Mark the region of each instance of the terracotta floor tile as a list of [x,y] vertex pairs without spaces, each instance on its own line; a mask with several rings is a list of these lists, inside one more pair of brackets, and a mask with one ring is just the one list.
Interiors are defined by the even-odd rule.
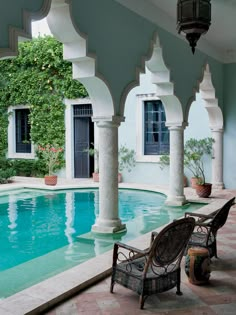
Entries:
[[216,313],[211,308],[207,307],[196,307],[198,308],[194,308],[183,310],[178,310],[170,311],[169,310],[168,315],[216,315]]

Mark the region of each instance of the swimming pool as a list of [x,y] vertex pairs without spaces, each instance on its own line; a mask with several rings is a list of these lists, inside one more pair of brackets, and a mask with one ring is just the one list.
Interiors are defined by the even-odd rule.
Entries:
[[127,233],[118,235],[114,237],[104,236],[94,236],[90,231],[98,213],[99,195],[97,189],[83,189],[58,191],[32,190],[26,189],[18,191],[13,191],[8,195],[0,195],[0,251],[1,255],[0,262],[0,298],[4,298],[43,280],[83,262],[112,248],[114,241],[119,239],[125,242],[146,233],[183,215],[186,210],[193,210],[199,208],[203,204],[195,204],[187,205],[181,208],[164,207],[165,195],[151,192],[131,190],[119,190],[119,205],[121,221],[127,225]]

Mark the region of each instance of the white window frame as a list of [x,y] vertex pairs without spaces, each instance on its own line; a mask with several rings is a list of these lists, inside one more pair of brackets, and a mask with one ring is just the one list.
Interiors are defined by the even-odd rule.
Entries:
[[[66,178],[69,179],[73,179],[74,177],[74,119],[73,108],[75,105],[92,104],[91,99],[89,98],[79,98],[75,99],[66,99],[64,100],[65,106],[65,149],[66,171]],[[98,132],[95,123],[94,128],[94,140],[95,144],[98,143]]]
[[136,161],[139,162],[143,162],[156,163],[160,162],[160,157],[163,155],[144,155],[144,102],[146,101],[157,100],[161,99],[154,93],[150,93],[152,94],[137,94],[137,98],[136,123]]
[[15,118],[16,118],[15,114],[15,110],[18,109],[26,109],[30,107],[27,105],[17,105],[15,106],[10,106],[8,109],[8,115],[9,113],[8,122],[9,120],[8,129],[8,155],[7,153],[8,158],[13,158],[18,159],[16,158],[23,159],[34,159],[35,157],[35,151],[33,143],[31,141],[31,153],[17,153],[16,150],[16,123]]

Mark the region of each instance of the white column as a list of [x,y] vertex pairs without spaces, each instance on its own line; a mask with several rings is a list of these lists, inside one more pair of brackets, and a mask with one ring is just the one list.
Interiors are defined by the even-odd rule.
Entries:
[[101,233],[113,233],[124,232],[126,229],[125,224],[123,224],[119,218],[118,207],[118,128],[123,117],[112,117],[111,120],[99,119],[93,118],[93,121],[97,121],[97,124],[99,132],[99,215],[95,223],[92,228],[92,232]]
[[213,188],[219,189],[223,189],[224,188],[223,177],[223,129],[211,129],[212,133],[212,137],[215,141],[213,144],[213,150],[212,169],[212,182]]
[[166,204],[174,206],[180,206],[186,203],[186,199],[184,195],[183,178],[184,173],[183,160],[184,153],[183,134],[184,128],[181,126],[169,126],[170,136],[170,166],[169,189],[169,193],[167,197]]

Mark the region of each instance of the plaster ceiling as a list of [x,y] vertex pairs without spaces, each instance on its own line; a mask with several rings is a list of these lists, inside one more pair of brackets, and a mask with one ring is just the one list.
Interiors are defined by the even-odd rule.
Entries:
[[[236,62],[236,0],[211,0],[212,14],[212,19],[209,31],[204,35],[200,39],[197,47],[216,58],[224,62]],[[134,1],[130,0],[117,0],[122,4],[127,6],[137,13],[147,18],[153,22],[158,22],[164,28],[177,35],[176,26],[176,16],[177,0],[138,0]],[[154,14],[156,14],[156,21],[155,20]]]

